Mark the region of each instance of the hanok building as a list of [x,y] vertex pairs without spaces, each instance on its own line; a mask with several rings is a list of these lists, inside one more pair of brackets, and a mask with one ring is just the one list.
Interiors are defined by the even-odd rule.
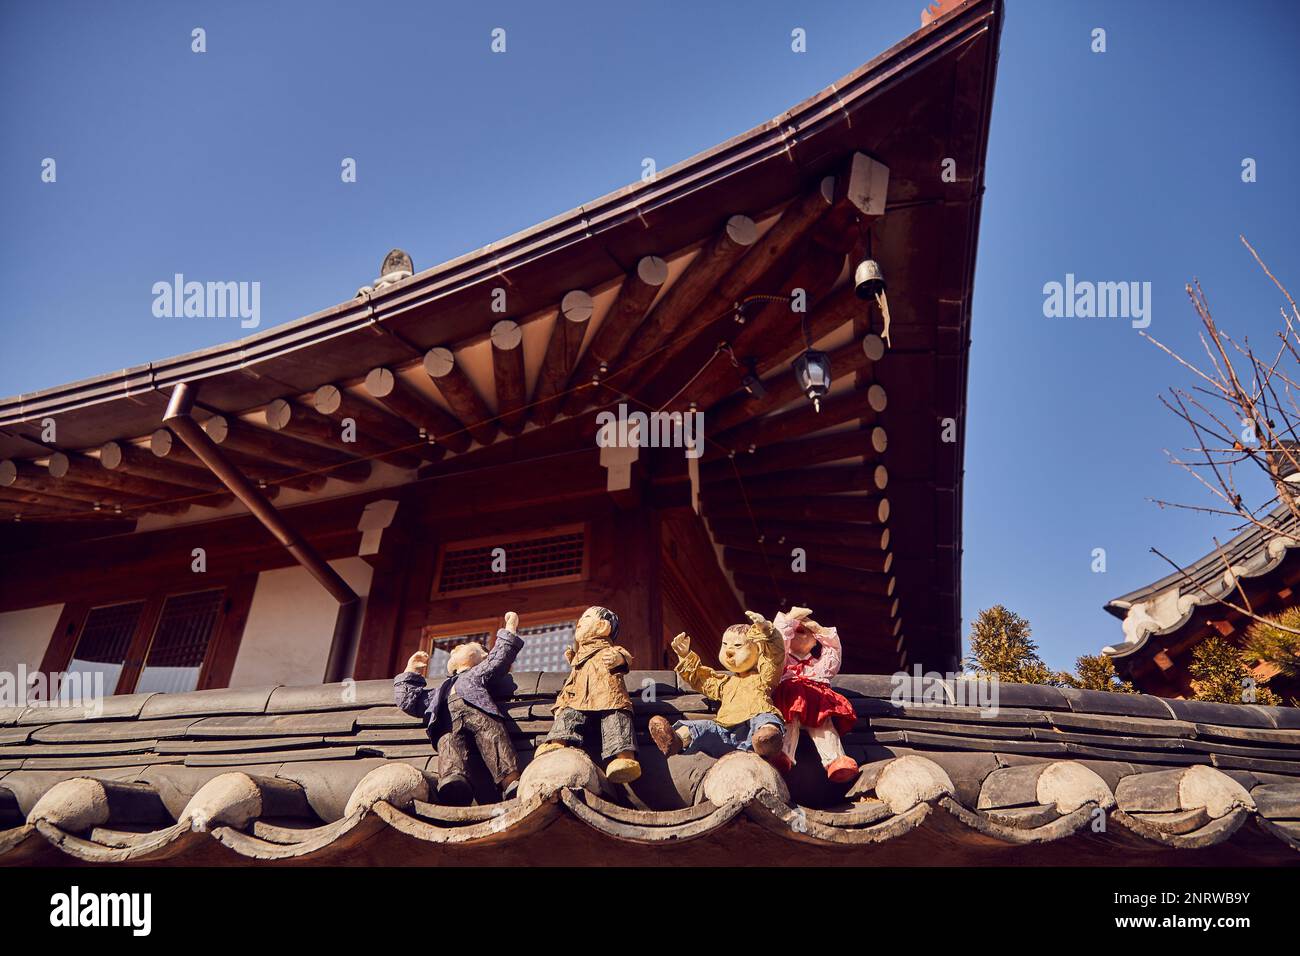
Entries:
[[[1173,697],[1190,696],[1193,691],[1190,665],[1196,648],[1210,637],[1221,637],[1240,647],[1255,617],[1269,617],[1300,605],[1300,580],[1299,521],[1289,506],[1282,504],[1257,524],[1252,524],[1208,554],[1153,583],[1111,600],[1105,608],[1122,621],[1124,640],[1102,650],[1115,662],[1117,671],[1144,692]],[[1274,680],[1271,686],[1286,700],[1300,695],[1300,683],[1265,666]]]
[[[0,711],[0,862],[746,862],[972,862],[1157,860],[1184,852],[1201,861],[1290,859],[1297,844],[1300,725],[1290,713],[1031,687],[1005,688],[999,716],[985,720],[948,682],[898,690],[885,674],[913,665],[948,672],[958,659],[962,430],[975,251],[1001,14],[998,0],[947,4],[915,34],[783,115],[658,175],[434,269],[412,274],[403,254],[390,255],[378,281],[338,306],[231,344],[0,402],[0,509],[6,517],[0,597],[0,668],[104,674],[110,694],[100,713],[30,702]],[[643,735],[649,715],[709,714],[707,701],[677,682],[667,641],[685,629],[707,661],[744,607],[772,613],[802,603],[847,636],[841,688],[861,717],[845,744],[864,767],[854,783],[830,787],[813,754],[786,780],[757,758],[662,757]],[[394,708],[391,678],[418,647],[438,653],[491,633],[505,610],[518,610],[527,647],[510,675],[509,726],[525,767],[518,797],[496,806],[444,807],[433,801],[436,762],[419,722]],[[572,749],[531,759],[549,719],[575,617],[590,603],[616,608],[639,670],[630,673],[644,776],[617,788]],[[602,412],[703,413],[703,440],[690,449],[598,441]]]

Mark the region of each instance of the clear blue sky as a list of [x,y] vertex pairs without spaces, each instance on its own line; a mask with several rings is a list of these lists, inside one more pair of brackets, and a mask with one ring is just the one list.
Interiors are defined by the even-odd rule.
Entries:
[[[576,4],[7,2],[0,9],[0,208],[4,209],[1,394],[35,390],[239,337],[234,320],[155,320],[150,286],[173,275],[261,281],[263,328],[347,299],[396,244],[425,269],[637,179],[645,155],[664,167],[775,116],[916,29],[922,2]],[[1099,610],[1105,600],[1166,573],[1150,546],[1189,560],[1225,527],[1205,517],[1157,509],[1149,496],[1204,503],[1205,496],[1161,452],[1185,443],[1182,429],[1155,396],[1184,376],[1122,320],[1043,318],[1042,285],[1071,272],[1083,279],[1153,283],[1153,334],[1187,349],[1196,327],[1181,286],[1198,275],[1228,328],[1262,338],[1276,326],[1278,299],[1236,241],[1243,231],[1300,294],[1297,229],[1300,5],[1288,2],[1008,2],[992,128],[975,297],[965,489],[964,614],[1000,601],[1030,618],[1049,663],[1060,667],[1119,638],[1119,624]],[[491,28],[507,29],[507,55],[489,53]],[[807,29],[808,53],[789,52],[791,28]],[[340,182],[342,158],[358,160],[358,184]],[[1242,157],[1258,160],[1258,183],[1240,182]],[[43,158],[57,160],[57,185],[39,182]],[[193,27],[206,28],[208,53],[190,53]],[[1107,29],[1107,53],[1090,53],[1092,28]],[[1107,549],[1107,574],[1090,572],[1092,549]]]

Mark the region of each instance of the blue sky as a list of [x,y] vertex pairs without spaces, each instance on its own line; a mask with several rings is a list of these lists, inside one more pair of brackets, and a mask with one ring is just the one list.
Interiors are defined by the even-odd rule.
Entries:
[[[598,4],[117,3],[9,2],[0,8],[0,202],[5,221],[0,277],[5,291],[0,394],[34,390],[239,337],[236,320],[156,320],[150,286],[175,274],[261,281],[263,328],[347,299],[395,244],[424,269],[636,180],[644,156],[664,167],[773,117],[901,39],[919,25],[920,0],[892,2]],[[1200,555],[1227,526],[1204,516],[1158,509],[1148,497],[1207,503],[1207,496],[1163,457],[1187,438],[1156,395],[1186,378],[1123,320],[1044,318],[1042,285],[1071,273],[1082,279],[1152,283],[1152,335],[1189,350],[1197,329],[1182,284],[1199,276],[1226,327],[1262,339],[1276,327],[1279,299],[1236,240],[1244,232],[1299,294],[1296,235],[1300,5],[1284,2],[1008,2],[991,135],[974,306],[965,485],[964,614],[1001,601],[1030,619],[1048,662],[1060,667],[1119,638],[1119,625],[1099,609],[1105,600],[1166,573],[1151,545],[1186,560]],[[491,28],[507,29],[507,55],[488,52]],[[340,182],[342,158],[358,160],[358,183]],[[807,30],[808,53],[790,53],[792,28]],[[57,184],[40,183],[43,158],[57,160]],[[193,27],[206,29],[208,53],[190,52]],[[1258,182],[1241,182],[1242,158],[1257,160]],[[1091,30],[1106,29],[1107,52],[1091,53]],[[1092,549],[1106,549],[1107,573],[1091,572]]]

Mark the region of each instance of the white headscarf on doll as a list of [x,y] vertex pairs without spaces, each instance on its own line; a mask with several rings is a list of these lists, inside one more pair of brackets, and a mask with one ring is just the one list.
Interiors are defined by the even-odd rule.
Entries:
[[[787,659],[792,659],[791,641],[801,626],[810,632],[821,646],[821,654],[804,674],[806,678],[828,684],[839,672],[842,659],[842,644],[836,628],[823,626],[810,619],[811,609],[797,606],[786,612],[778,612],[773,621],[774,626],[783,634]],[[783,680],[790,676],[788,671],[783,674]]]

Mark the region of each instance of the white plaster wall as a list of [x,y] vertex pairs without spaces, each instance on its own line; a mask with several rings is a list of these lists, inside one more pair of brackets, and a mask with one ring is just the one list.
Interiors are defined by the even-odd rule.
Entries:
[[[295,566],[260,573],[231,678],[230,687],[264,686],[271,684],[318,684],[323,678],[338,609],[337,603],[303,567]],[[362,607],[357,616],[357,628],[361,626],[373,568],[359,556],[329,562],[362,599]]]
[[63,608],[63,603],[0,613],[0,672],[16,673],[19,664],[25,665],[29,673],[34,673],[39,667]]

